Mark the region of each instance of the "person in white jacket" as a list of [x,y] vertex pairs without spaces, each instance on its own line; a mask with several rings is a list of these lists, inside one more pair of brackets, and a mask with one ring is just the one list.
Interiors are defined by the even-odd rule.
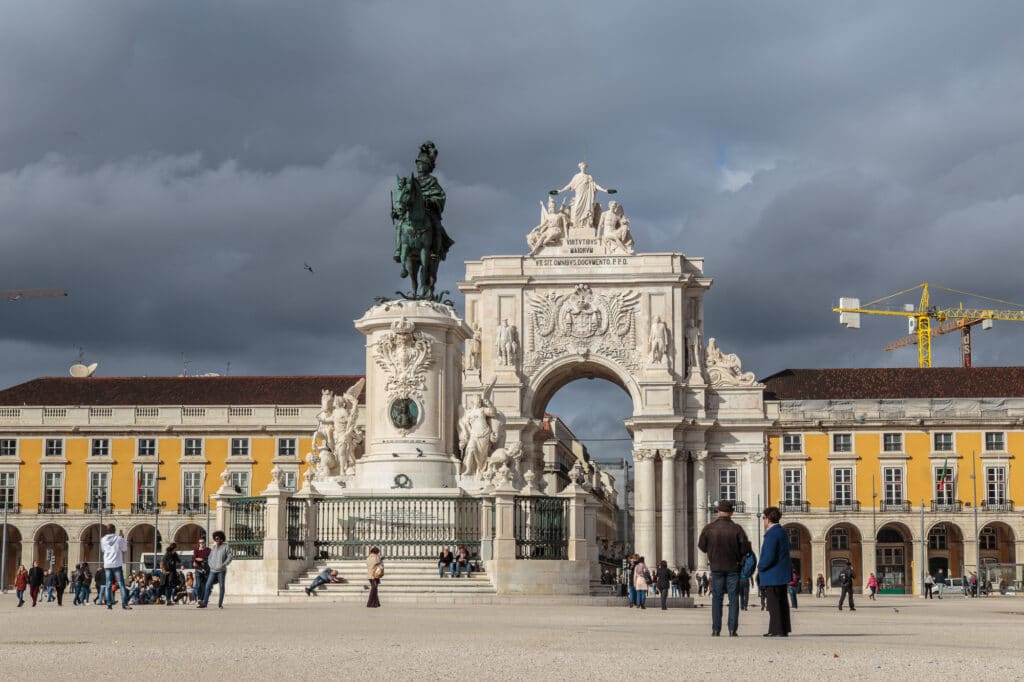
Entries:
[[112,609],[114,601],[113,580],[117,576],[117,583],[122,599],[122,609],[128,610],[132,609],[128,604],[128,595],[129,591],[126,587],[123,568],[124,561],[123,557],[128,548],[127,540],[120,534],[115,534],[115,528],[114,524],[108,524],[105,529],[105,534],[101,539],[100,545],[103,555],[103,561],[105,573],[105,583],[107,587],[107,609]]

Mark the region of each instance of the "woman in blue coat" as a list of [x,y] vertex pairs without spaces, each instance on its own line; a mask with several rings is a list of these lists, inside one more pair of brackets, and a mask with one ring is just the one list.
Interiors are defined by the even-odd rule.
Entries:
[[787,636],[791,631],[791,625],[789,605],[787,598],[787,587],[791,577],[790,545],[787,532],[779,525],[781,514],[779,507],[767,507],[763,513],[765,533],[758,569],[761,587],[766,591],[767,609],[769,613],[769,628],[766,637]]

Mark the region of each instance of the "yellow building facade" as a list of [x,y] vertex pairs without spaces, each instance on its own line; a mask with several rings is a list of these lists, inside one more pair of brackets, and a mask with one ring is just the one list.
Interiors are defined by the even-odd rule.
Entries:
[[337,376],[237,377],[38,379],[0,392],[0,512],[5,513],[6,553],[3,578],[9,584],[16,568],[36,560],[46,567],[99,561],[100,523],[114,523],[128,538],[130,563],[174,541],[183,550],[191,549],[212,523],[211,497],[226,481],[246,495],[258,494],[268,486],[275,465],[284,472],[286,486],[296,489],[305,470],[322,389],[344,391],[359,377]]
[[[792,559],[805,587],[820,574],[833,586],[846,559],[853,563],[859,586],[874,572],[884,593],[921,593],[924,575],[969,578],[980,566],[1016,564],[1024,554],[1024,518],[1012,500],[1024,500],[1024,474],[1018,460],[1024,449],[1024,372],[1019,368],[930,368],[924,369],[789,370],[765,379],[767,416],[774,421],[767,435],[769,499],[780,507],[793,546]],[[1004,589],[1021,589],[1010,578]]]

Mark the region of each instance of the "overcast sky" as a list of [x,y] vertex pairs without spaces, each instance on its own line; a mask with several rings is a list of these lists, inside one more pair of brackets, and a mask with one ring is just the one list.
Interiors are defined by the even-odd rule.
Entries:
[[[842,294],[869,300],[927,281],[1011,301],[1024,301],[1020,263],[1024,209],[1024,41],[1021,3],[797,3],[449,2],[439,3],[231,0],[0,2],[0,288],[64,287],[69,298],[0,303],[0,386],[66,373],[80,345],[103,376],[179,374],[184,352],[194,373],[271,374],[362,373],[364,345],[351,323],[373,299],[404,286],[392,261],[387,195],[396,173],[410,173],[419,143],[432,138],[440,149],[437,174],[449,196],[444,224],[457,243],[440,273],[446,289],[464,274],[462,261],[490,254],[521,254],[545,190],[565,184],[583,158],[600,184],[618,187],[640,251],[679,251],[704,258],[715,283],[706,299],[706,331],[761,378],[786,367],[914,366],[915,349],[885,354],[883,345],[907,332],[903,320],[870,317],[859,331],[842,330],[830,308]],[[588,384],[566,388],[552,403],[580,435],[615,435],[630,404],[612,385],[600,389],[602,409],[581,405]],[[1000,323],[975,338],[976,365],[1024,365],[1024,324]],[[958,365],[958,338],[953,334],[935,341],[936,365]]]

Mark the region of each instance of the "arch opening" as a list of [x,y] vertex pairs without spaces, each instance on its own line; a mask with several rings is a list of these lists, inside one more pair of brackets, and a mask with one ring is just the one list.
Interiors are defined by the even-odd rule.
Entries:
[[879,594],[907,594],[912,592],[912,574],[910,568],[913,554],[912,533],[904,524],[894,522],[885,524],[879,528],[876,534],[876,546],[875,569],[876,577],[879,583]]

